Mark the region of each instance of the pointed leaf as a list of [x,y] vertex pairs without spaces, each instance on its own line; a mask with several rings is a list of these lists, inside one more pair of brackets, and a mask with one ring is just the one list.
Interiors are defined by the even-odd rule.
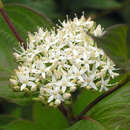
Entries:
[[125,25],[116,25],[114,26],[110,27],[112,28],[107,29],[103,36],[99,37],[96,37],[92,36],[95,40],[96,41],[99,48],[103,48],[106,53],[115,63],[117,65],[123,69],[124,70],[130,70],[130,66],[128,66],[128,56],[127,43],[126,45],[127,41],[127,33],[128,27]]
[[130,82],[124,86],[113,93],[100,102],[94,107],[89,111],[88,115],[93,119],[99,122],[106,128],[108,128],[108,130],[129,130],[130,126],[130,114],[129,116],[130,110],[130,102],[129,104],[130,98]]

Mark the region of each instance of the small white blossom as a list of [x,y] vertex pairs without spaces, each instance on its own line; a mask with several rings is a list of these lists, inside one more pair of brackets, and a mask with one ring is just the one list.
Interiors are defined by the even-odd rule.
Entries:
[[26,51],[22,46],[20,51],[15,51],[14,55],[20,66],[15,72],[14,76],[10,80],[15,89],[22,91],[30,91],[35,92],[36,90],[39,94],[39,98],[44,104],[48,104],[50,106],[58,106],[62,102],[69,102],[71,99],[71,94],[78,89],[84,88],[88,89],[92,89],[101,91],[104,90],[108,90],[107,86],[110,86],[109,81],[119,75],[115,71],[115,66],[113,62],[106,56],[103,50],[99,49],[94,41],[88,34],[89,32],[95,36],[101,36],[104,32],[99,24],[96,28],[94,22],[89,18],[87,21],[83,15],[79,20],[77,17],[72,20],[69,20],[61,22],[61,26],[59,26],[55,29],[50,31],[39,28],[39,30],[33,34],[29,33],[27,43],[27,47]]

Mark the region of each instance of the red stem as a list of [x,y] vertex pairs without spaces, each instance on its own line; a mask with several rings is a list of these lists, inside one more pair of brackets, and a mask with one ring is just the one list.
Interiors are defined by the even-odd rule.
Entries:
[[24,42],[17,31],[16,30],[14,26],[10,20],[3,7],[2,9],[1,7],[0,12],[1,14],[4,19],[13,33],[15,36],[18,42],[20,42],[20,45],[24,47],[25,50],[26,48],[26,44],[25,46]]
[[122,87],[130,81],[129,77],[130,79],[130,77],[126,75],[125,75],[123,79],[124,80],[122,80],[114,87],[110,89],[110,90],[98,97],[87,106],[86,107],[80,114],[77,118],[76,121],[81,120],[86,113],[90,110],[98,103],[106,97],[108,96]]
[[63,104],[61,103],[58,107],[60,111],[61,111],[66,118],[68,117],[68,113],[67,110]]

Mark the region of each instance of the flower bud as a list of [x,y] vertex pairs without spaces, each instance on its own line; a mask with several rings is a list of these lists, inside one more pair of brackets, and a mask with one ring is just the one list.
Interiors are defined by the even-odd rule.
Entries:
[[58,99],[56,99],[55,102],[56,105],[60,105],[61,103],[62,102]]
[[14,79],[9,79],[9,81],[10,81],[12,85],[17,85],[19,83]]
[[34,86],[32,87],[31,88],[32,93],[33,92],[37,90],[37,88],[38,87]]
[[91,89],[91,87],[89,86],[84,87],[87,89]]
[[54,105],[54,103],[52,102],[48,104],[50,105],[48,106],[53,107]]
[[20,89],[20,87],[18,86],[14,86],[13,89],[14,91],[18,92]]
[[72,86],[74,87],[70,87],[70,91],[73,92],[76,90],[76,87]]
[[39,96],[40,101],[44,104],[45,104],[45,98],[43,96]]
[[28,88],[24,88],[24,92],[29,92],[29,89]]
[[71,96],[71,94],[69,93],[64,93],[63,96],[64,99],[69,99]]

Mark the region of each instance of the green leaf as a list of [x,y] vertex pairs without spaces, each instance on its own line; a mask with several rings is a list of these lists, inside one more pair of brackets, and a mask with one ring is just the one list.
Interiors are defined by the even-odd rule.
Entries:
[[12,0],[14,1],[8,0],[4,0],[5,5],[7,3],[16,3],[23,4],[27,6],[37,10],[38,11],[42,14],[46,14],[49,18],[54,19],[56,19],[59,14],[56,8],[57,5],[56,5],[55,1],[51,0],[20,0],[22,1],[18,0]]
[[33,112],[33,119],[38,126],[39,126],[41,130],[61,130],[68,127],[68,125],[67,121],[63,115],[58,109],[59,108],[48,108],[44,106],[43,107],[41,103],[36,103],[35,105],[34,103]]
[[120,12],[125,21],[126,23],[127,21],[128,27],[128,37],[127,38],[128,42],[127,43],[128,47],[129,51],[128,49],[129,57],[130,59],[130,1],[126,1],[125,6],[125,8]]
[[6,126],[2,128],[4,129],[2,130],[40,130],[42,129],[37,129],[39,128],[35,125],[36,124],[26,120],[17,120],[15,121],[14,121]]
[[103,48],[106,53],[115,63],[117,65],[124,70],[130,70],[130,66],[128,64],[128,53],[127,46],[126,42],[127,44],[126,38],[127,40],[127,33],[128,27],[125,25],[116,25],[114,26],[113,26],[107,29],[103,36],[99,37],[96,37],[92,36],[95,40],[96,41],[99,48]]
[[74,102],[73,103],[73,109],[75,114],[78,115],[86,106],[87,105],[90,103],[101,94],[102,93],[100,93],[97,91],[95,91],[83,89],[79,95],[78,96],[76,101]]
[[[19,119],[12,121],[14,122],[9,122],[8,126],[7,123],[3,123],[2,128],[4,128],[4,130],[24,130],[22,129],[26,130],[26,126],[28,129],[29,130],[52,130],[50,129],[55,130],[62,130],[68,127],[69,127],[69,126],[66,119],[65,118],[60,111],[56,108],[48,108],[44,106],[40,103],[35,103],[30,106],[22,107],[23,111],[21,111],[21,113],[22,119]],[[1,121],[4,122],[4,120]],[[0,126],[2,124],[1,122]],[[19,116],[17,117],[19,118]]]
[[[89,89],[91,90],[82,89],[78,96],[77,97],[76,101],[72,103],[74,104],[72,104],[73,108],[74,114],[78,115],[82,112],[84,108],[90,104],[91,102],[104,93],[105,92],[101,92],[93,90]],[[110,81],[110,84],[114,84],[118,82],[124,78],[123,75],[121,75],[117,77]],[[109,86],[109,88],[111,88],[114,86]]]
[[[21,5],[8,5],[4,7],[9,17],[14,25],[16,29],[19,33],[20,35],[24,40],[25,41],[27,37],[27,33],[30,32],[35,32],[37,29],[37,27],[49,28],[53,25],[52,24],[49,19],[45,17],[38,13],[34,11],[33,10]],[[13,59],[12,53],[14,48],[18,46],[18,41],[17,43],[16,39],[13,34],[8,27],[8,26],[3,19],[1,15],[0,17],[1,21],[0,28],[1,28],[0,33],[0,60],[1,58],[0,66],[4,66],[3,67],[8,69],[13,68],[11,67],[15,65],[14,57]]]
[[101,124],[94,120],[90,119],[91,120],[82,120],[78,122],[71,127],[65,130],[106,130]]
[[113,93],[100,102],[94,107],[89,111],[87,115],[91,117],[93,119],[101,123],[106,128],[108,128],[108,130],[129,130],[130,126],[130,114],[129,116],[130,110],[130,82],[124,86]]
[[87,8],[88,6],[88,8],[103,9],[107,9],[120,8],[121,6],[121,4],[115,0],[72,0],[71,4],[71,8]]
[[[22,93],[14,93],[11,88],[8,87],[9,82],[8,80],[12,72],[16,65],[16,62],[13,56],[14,48],[17,48],[19,44],[16,39],[12,32],[10,30],[8,26],[5,22],[2,16],[0,14],[0,97],[11,99],[16,102],[22,100],[22,102],[23,104],[26,99]],[[22,38],[23,38],[24,41],[26,41],[28,31],[29,32],[33,32],[37,31],[37,27],[50,28],[52,27],[52,23],[44,16],[31,9],[21,5],[16,5],[10,4],[12,5],[7,5],[6,4],[5,9],[9,17]],[[22,98],[20,99],[20,96],[24,98],[22,99]],[[19,97],[19,98],[16,98],[16,96]]]
[[17,117],[15,117],[8,115],[0,115],[0,128],[4,127],[4,126],[9,124],[11,122],[17,119],[15,118]]

